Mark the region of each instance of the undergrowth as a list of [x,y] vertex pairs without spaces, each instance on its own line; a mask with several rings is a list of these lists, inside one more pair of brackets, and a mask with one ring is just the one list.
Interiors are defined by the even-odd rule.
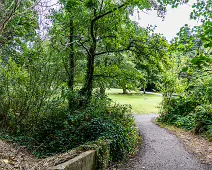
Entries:
[[1,128],[0,138],[24,145],[35,155],[39,157],[47,157],[58,153],[62,153],[86,143],[98,140],[110,140],[110,161],[115,162],[127,159],[129,155],[134,154],[136,146],[140,138],[133,117],[129,114],[130,110],[127,106],[111,105],[111,100],[105,97],[95,95],[90,104],[83,108],[77,109],[77,107],[73,110],[68,110],[67,107],[62,106],[51,111],[39,114],[32,114],[24,118],[21,122],[17,122],[16,116],[10,119],[7,128]]
[[179,97],[172,98],[169,100],[164,99],[163,103],[163,107],[161,111],[161,116],[157,120],[166,124],[175,125],[176,127],[180,127],[186,130],[189,130],[197,134],[204,136],[210,140],[211,142],[212,140],[212,104],[202,104],[197,100],[192,100],[191,98],[187,97],[177,96]]

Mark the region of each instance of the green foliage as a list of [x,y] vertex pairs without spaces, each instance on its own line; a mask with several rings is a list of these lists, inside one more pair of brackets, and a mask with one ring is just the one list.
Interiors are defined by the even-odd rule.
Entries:
[[[190,72],[190,78],[182,78],[181,82],[187,79],[187,83],[184,86],[185,91],[181,91],[175,98],[172,94],[170,97],[164,96],[162,108],[161,113],[159,120],[165,123],[176,125],[177,127],[181,127],[187,130],[191,130],[198,134],[202,134],[208,136],[206,137],[211,138],[211,130],[212,120],[211,109],[212,97],[211,99],[212,93],[212,80],[208,73],[203,73],[196,69],[200,67],[192,66],[184,71]],[[204,70],[207,68],[207,64],[206,66],[202,66]],[[171,84],[170,88],[177,86],[172,84]],[[208,62],[205,59],[204,62]],[[178,91],[172,91],[176,93]],[[169,90],[169,88],[166,89]]]
[[[184,60],[176,57],[169,58],[169,43],[160,35],[152,33],[152,27],[145,29],[141,28],[130,20],[129,16],[136,6],[141,10],[148,9],[156,9],[159,16],[164,17],[166,10],[165,6],[169,4],[175,7],[183,2],[178,0],[171,1],[165,0],[156,2],[136,0],[119,1],[107,0],[102,1],[96,0],[61,0],[61,8],[52,11],[50,18],[52,23],[46,39],[38,34],[39,27],[38,14],[35,4],[36,0],[15,1],[9,0],[0,2],[0,124],[2,131],[2,137],[27,146],[35,155],[43,157],[63,152],[86,143],[109,140],[110,155],[105,144],[100,151],[103,158],[110,156],[111,161],[125,160],[129,155],[134,153],[136,145],[139,139],[138,133],[132,116],[128,115],[129,109],[125,106],[112,105],[110,100],[101,94],[92,94],[93,87],[100,87],[103,92],[106,87],[117,86],[127,89],[134,89],[141,84],[154,83],[163,91],[164,96],[162,120],[166,121],[188,129],[193,129],[197,133],[204,133],[210,136],[211,130],[211,96],[212,88],[210,75],[211,65],[211,23],[209,19],[211,15],[205,3],[196,4],[192,17],[206,16],[201,30],[197,28],[192,30],[186,25],[179,34],[179,39],[170,47],[186,53],[189,57]],[[172,98],[173,93],[178,93],[181,97]],[[80,92],[75,89],[78,84],[82,88]]]
[[[0,116],[1,126],[8,126],[12,131],[16,130],[16,126],[18,123],[20,127],[24,119],[29,116],[35,116],[35,117],[39,114],[47,112],[54,106],[56,109],[64,101],[58,93],[58,86],[62,83],[54,78],[57,74],[57,69],[52,65],[47,63],[50,62],[49,57],[45,57],[45,53],[44,56],[39,58],[39,60],[34,59],[34,60],[29,62],[25,60],[24,66],[21,65],[10,59],[6,62],[0,61],[0,73],[1,71],[0,80]],[[10,119],[13,119],[13,123],[10,125]],[[49,76],[53,74],[55,76]],[[16,119],[16,125],[14,124]]]
[[[129,155],[134,154],[139,138],[138,132],[135,125],[133,117],[125,113],[129,112],[128,107],[115,105],[116,106],[111,106],[109,101],[111,100],[96,96],[88,106],[84,109],[76,110],[71,114],[65,109],[61,108],[48,113],[44,113],[35,117],[28,117],[23,121],[23,125],[21,130],[12,135],[12,140],[17,142],[28,147],[35,155],[43,157],[52,155],[66,151],[79,146],[88,142],[92,142],[98,140],[111,140],[110,147],[110,153],[111,161],[119,161],[127,158]],[[14,123],[12,118],[9,123]],[[16,127],[18,126],[16,123]]]
[[210,139],[211,133],[210,129],[212,124],[211,109],[212,97],[211,99],[212,93],[212,81],[211,77],[207,74],[203,76],[199,71],[198,73],[193,71],[191,75],[193,76],[189,78],[189,81],[185,87],[184,86],[185,91],[180,93],[175,97],[172,95],[168,97],[164,96],[162,108],[161,112],[161,116],[159,120],[165,123],[172,124],[176,125],[176,126],[185,128],[187,130],[191,130],[199,134],[206,134]]
[[124,89],[125,88],[129,90],[135,90],[139,85],[140,87],[140,82],[143,77],[141,72],[137,69],[135,68],[135,64],[131,61],[133,57],[126,53],[121,55],[120,55],[113,58],[109,58],[109,56],[102,58],[96,62],[98,63],[95,72],[96,77],[95,81],[95,85],[98,87],[100,83],[104,88],[116,87]]
[[209,105],[201,105],[195,108],[194,113],[195,121],[194,125],[195,124],[194,130],[196,134],[206,133],[210,138],[212,135],[211,133],[210,135],[212,123],[212,106],[211,104]]
[[177,122],[178,118],[179,117],[188,115],[190,112],[194,110],[197,105],[196,101],[191,100],[188,98],[179,96],[174,98],[174,97],[170,99],[164,99],[163,102],[162,114],[160,120],[164,122],[171,123]]
[[[160,117],[158,120],[160,121],[168,124],[172,124],[178,127],[181,127],[187,130],[191,130],[195,133],[197,134],[201,134],[205,135],[209,138],[211,138],[212,113],[211,110],[212,106],[211,104],[207,105],[201,105],[200,103],[193,101],[190,100],[192,99],[183,99],[183,101],[181,97],[177,97],[179,98],[172,99],[171,102],[167,103],[164,104],[162,112]],[[166,108],[165,105],[165,104],[166,104]]]
[[182,127],[187,130],[192,130],[194,128],[195,122],[195,118],[193,114],[188,114],[188,115],[181,117],[183,116],[178,116],[176,120],[177,121],[175,121],[172,123],[178,127]]
[[[177,38],[173,41],[170,49],[178,56],[174,58],[176,58],[178,61],[174,63],[178,66],[168,74],[173,74],[175,77],[172,82],[167,81],[169,86],[164,88],[164,91],[168,91],[173,90],[171,91],[179,96],[173,98],[173,94],[168,97],[164,97],[161,113],[159,120],[165,123],[172,124],[183,128],[187,130],[192,130],[195,134],[205,135],[211,140],[212,132],[211,134],[212,118],[211,110],[212,96],[212,82],[211,73],[212,69],[211,36],[211,1],[199,1],[193,5],[193,11],[191,14],[191,19],[197,19],[197,18],[202,20],[202,25],[192,29],[185,25],[180,31]],[[164,80],[169,80],[169,77],[163,75]]]

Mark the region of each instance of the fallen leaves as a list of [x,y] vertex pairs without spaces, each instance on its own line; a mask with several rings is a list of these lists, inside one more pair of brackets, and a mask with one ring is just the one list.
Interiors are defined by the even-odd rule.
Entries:
[[2,160],[6,163],[10,162],[6,159]]

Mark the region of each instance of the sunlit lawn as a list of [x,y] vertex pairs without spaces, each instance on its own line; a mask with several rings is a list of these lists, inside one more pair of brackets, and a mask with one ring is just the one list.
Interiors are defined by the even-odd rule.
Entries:
[[131,92],[128,94],[122,94],[122,90],[120,89],[109,89],[111,90],[107,90],[106,92],[113,101],[122,104],[130,104],[132,107],[132,112],[135,113],[142,113],[140,114],[149,113],[158,113],[159,107],[161,105],[159,105],[162,100],[162,97],[158,95],[154,94],[145,94],[145,95],[138,92]]

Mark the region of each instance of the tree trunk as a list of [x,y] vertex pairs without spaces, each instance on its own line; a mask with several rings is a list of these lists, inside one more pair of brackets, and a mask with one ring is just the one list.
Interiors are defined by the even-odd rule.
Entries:
[[102,86],[101,84],[100,89],[100,94],[105,95],[106,89],[103,84]]
[[90,47],[89,51],[87,55],[87,70],[86,74],[84,87],[80,90],[80,94],[84,96],[87,100],[86,103],[89,103],[92,96],[93,85],[94,75],[94,60],[96,52],[97,40],[96,42],[95,27],[94,29],[95,21],[97,20],[93,19],[91,22],[91,26],[90,33],[92,39],[92,43]]
[[146,85],[144,83],[143,88],[143,94],[146,94]]
[[127,94],[127,89],[125,85],[122,89],[123,89],[123,94]]
[[81,89],[80,94],[86,97],[88,103],[92,95],[93,84],[94,74],[94,61],[95,55],[96,43],[92,43],[94,44],[92,45],[89,51],[90,53],[90,55],[88,55],[87,60],[87,69],[85,81],[84,87]]
[[75,76],[76,64],[74,52],[74,23],[72,19],[70,19],[70,37],[69,44],[70,42],[69,49],[70,47],[69,60],[69,65],[70,69],[69,76],[68,85],[71,91],[72,90],[74,89],[74,80]]
[[[71,91],[75,90],[74,89],[74,82],[76,67],[76,63],[74,51],[74,23],[73,19],[70,19],[70,31],[69,44],[70,42],[69,48],[70,52],[69,50],[69,67],[68,82],[68,86]],[[73,107],[72,98],[69,97],[69,109],[71,109]]]

